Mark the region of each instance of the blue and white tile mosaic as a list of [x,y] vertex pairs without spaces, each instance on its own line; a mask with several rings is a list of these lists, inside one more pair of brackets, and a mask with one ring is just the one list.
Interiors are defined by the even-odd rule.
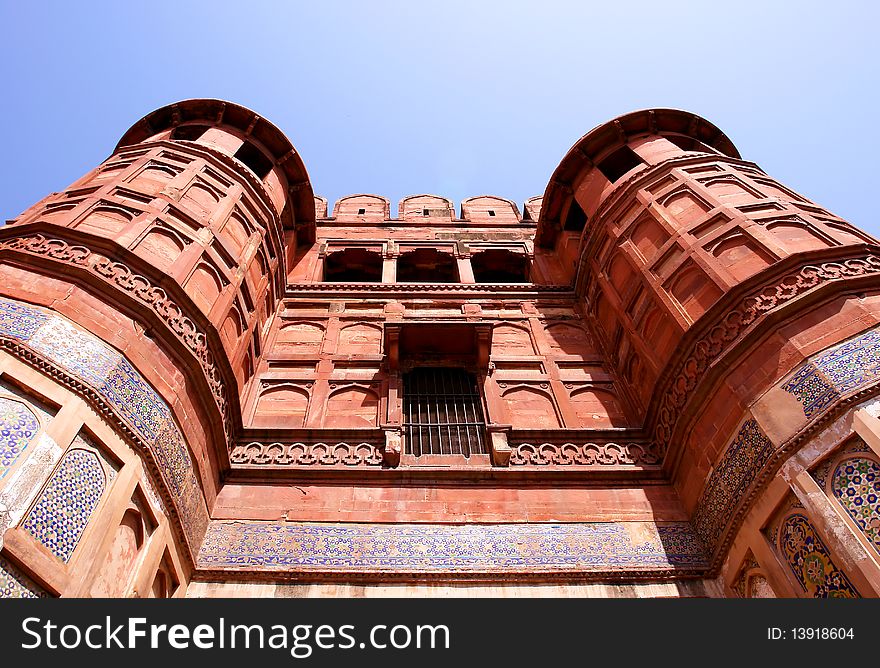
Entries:
[[704,551],[688,523],[677,523],[657,526],[641,522],[637,531],[630,531],[625,523],[453,525],[272,523],[213,521],[209,528],[199,556],[199,566],[205,568],[254,568],[271,570],[324,571],[369,570],[407,572],[508,572],[536,568],[562,572],[613,569],[630,570],[705,567]]
[[43,354],[69,372],[86,380],[91,384],[99,386],[104,382],[110,371],[121,360],[121,355],[94,336],[86,333],[60,318],[51,318],[28,341],[30,347]]
[[47,597],[47,593],[40,587],[4,558],[0,557],[0,599],[21,598],[27,599]]
[[40,428],[40,424],[36,415],[24,403],[0,396],[0,480],[2,480],[20,456],[36,436]]
[[22,527],[60,559],[66,563],[75,549],[106,487],[106,478],[103,467],[95,453],[80,449],[72,449],[67,452],[23,522]]
[[50,314],[25,304],[2,298],[0,302],[0,330],[8,335],[18,339],[27,340],[31,338],[43,324],[49,320]]
[[870,330],[818,354],[814,356],[795,373],[781,388],[796,397],[803,406],[805,417],[811,417],[820,413],[837,399],[860,389],[880,380],[880,330]]
[[58,314],[42,308],[0,297],[0,336],[18,341],[38,352],[73,377],[93,388],[142,439],[152,451],[180,512],[184,529],[191,544],[199,544],[208,521],[207,508],[196,476],[193,462],[182,435],[167,405],[159,395],[119,352],[96,337],[82,330]]
[[102,393],[120,410],[127,421],[149,440],[153,441],[171,420],[170,411],[160,397],[146,382],[127,360],[121,359],[112,369],[101,387]]
[[822,375],[811,362],[801,367],[788,382],[782,386],[785,391],[795,396],[802,405],[806,417],[810,417],[821,412],[842,396]]
[[179,431],[171,424],[167,424],[157,438],[157,446],[154,452],[158,463],[161,469],[169,472],[168,483],[177,495],[183,494],[186,487],[187,479],[186,475],[189,459],[187,448]]
[[722,458],[709,477],[693,517],[694,528],[702,541],[709,549],[715,549],[727,520],[774,452],[774,445],[761,430],[755,419],[748,419],[742,426]]

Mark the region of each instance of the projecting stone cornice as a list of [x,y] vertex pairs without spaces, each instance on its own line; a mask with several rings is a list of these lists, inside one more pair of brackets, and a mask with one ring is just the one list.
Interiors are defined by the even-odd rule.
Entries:
[[679,442],[681,428],[699,407],[693,400],[705,394],[702,389],[711,385],[730,363],[724,361],[738,355],[760,340],[770,328],[811,306],[844,292],[880,287],[880,247],[862,244],[843,248],[835,248],[792,255],[732,289],[706,312],[684,335],[667,365],[653,394],[655,401],[648,407],[646,423],[648,431],[666,457],[665,468],[674,470],[679,452],[669,446]]
[[480,296],[489,295],[501,297],[507,296],[527,299],[532,296],[541,296],[549,293],[557,296],[575,298],[570,286],[559,285],[509,284],[411,283],[327,283],[306,283],[288,284],[286,297],[290,298],[312,293],[319,293],[330,296],[335,293],[348,296],[361,293],[367,293],[372,297],[391,297],[416,293],[420,295],[447,295],[451,293],[463,296],[475,295]]
[[218,415],[222,429],[216,430],[215,438],[225,446],[219,462],[228,461],[226,452],[236,430],[240,429],[241,419],[237,393],[228,391],[229,386],[235,386],[234,375],[217,332],[182,289],[163,275],[153,279],[155,268],[128,251],[117,247],[111,242],[72,230],[64,229],[65,239],[58,234],[59,230],[44,223],[29,224],[26,231],[18,226],[0,230],[0,260],[25,266],[42,274],[52,270],[101,292],[112,291],[113,302],[123,306],[129,316],[157,334],[179,358],[192,360],[195,371],[188,380],[204,383],[204,391],[197,394],[214,399],[202,402],[205,409]]

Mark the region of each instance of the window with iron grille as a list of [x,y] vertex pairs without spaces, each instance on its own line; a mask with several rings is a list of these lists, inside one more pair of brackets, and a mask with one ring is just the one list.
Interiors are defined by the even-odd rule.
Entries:
[[413,370],[403,375],[403,414],[406,453],[414,456],[431,455],[462,455],[467,458],[474,454],[486,454],[485,435],[485,424],[480,397],[475,376],[462,369],[439,367],[426,367]]

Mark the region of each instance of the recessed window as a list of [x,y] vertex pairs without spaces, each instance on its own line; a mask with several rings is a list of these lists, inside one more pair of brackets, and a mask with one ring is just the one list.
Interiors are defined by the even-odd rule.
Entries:
[[176,127],[172,132],[170,138],[173,140],[196,141],[200,137],[211,127],[207,125],[197,125],[185,125]]
[[426,208],[424,208],[423,211],[423,216],[427,217],[428,216],[430,215],[430,210]]
[[587,223],[587,216],[576,200],[572,197],[564,225],[564,231],[582,231]]
[[406,453],[419,457],[425,455],[461,455],[467,458],[474,454],[486,454],[485,426],[480,395],[475,376],[460,368],[428,367],[415,369],[403,375],[403,402],[404,436]]
[[491,217],[495,217],[496,214],[495,211],[490,209],[489,211],[488,209],[488,215]]
[[402,282],[441,283],[451,283],[459,281],[456,259],[452,254],[443,252],[430,248],[422,248],[416,250],[405,252],[399,256],[397,264],[397,281]]
[[244,142],[234,156],[243,163],[261,180],[271,171],[273,164],[271,160],[259,149],[249,142]]
[[688,151],[710,153],[717,153],[717,151],[696,139],[690,137],[679,135],[668,135],[663,137],[684,151]]
[[632,149],[627,146],[622,146],[598,163],[598,169],[613,183],[620,179],[626,173],[644,163],[638,155]]
[[380,282],[382,275],[382,258],[380,253],[364,249],[352,248],[331,253],[325,258],[324,269],[324,281],[333,282]]
[[366,212],[365,208],[359,208],[357,214],[358,215],[364,215]]
[[527,257],[520,253],[516,253],[503,249],[490,249],[473,254],[471,258],[471,263],[476,283],[523,283],[528,281],[528,274],[529,262]]

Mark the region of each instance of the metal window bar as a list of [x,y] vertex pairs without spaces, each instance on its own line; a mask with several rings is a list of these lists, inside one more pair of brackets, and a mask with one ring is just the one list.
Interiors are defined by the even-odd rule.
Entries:
[[467,458],[472,454],[486,454],[484,431],[485,426],[479,394],[475,377],[462,369],[425,367],[411,371],[403,376],[403,405],[405,445],[407,453],[418,457],[424,455],[461,455]]

